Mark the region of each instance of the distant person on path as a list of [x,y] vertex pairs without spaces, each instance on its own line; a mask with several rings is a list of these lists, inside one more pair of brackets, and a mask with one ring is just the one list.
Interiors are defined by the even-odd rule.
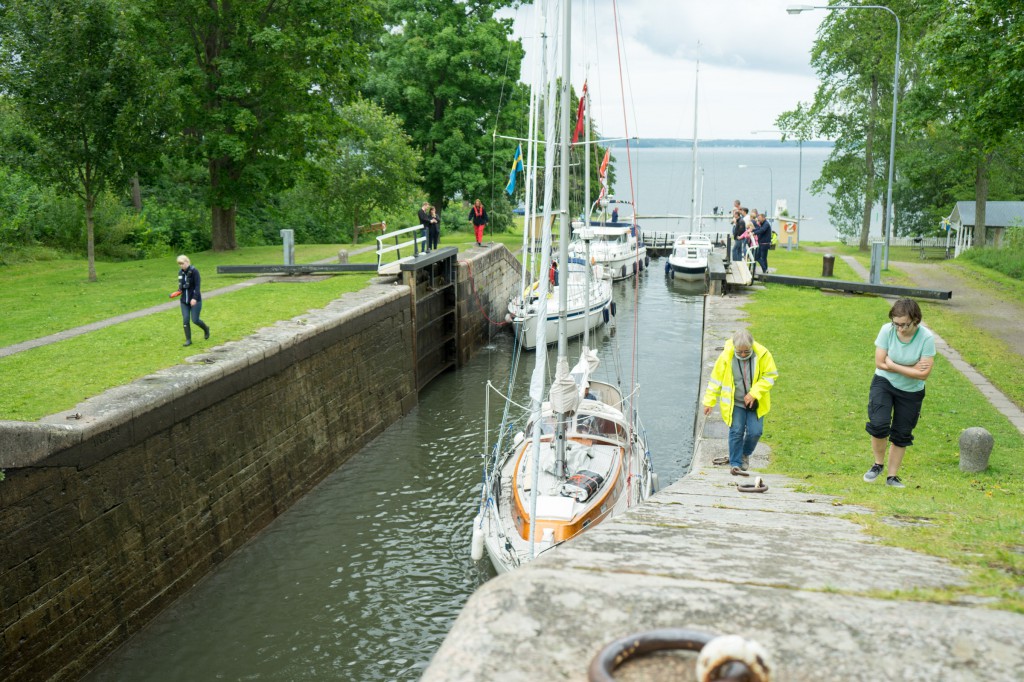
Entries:
[[200,315],[202,307],[201,280],[199,271],[190,263],[190,259],[184,255],[178,255],[177,263],[179,267],[178,280],[178,287],[185,339],[184,347],[192,345],[190,320],[204,331],[204,339],[210,339],[210,328],[201,320]]
[[[431,206],[428,202],[424,202],[421,206],[421,208],[418,213],[418,218],[422,227],[422,235],[428,244],[427,249],[429,251],[429,232],[431,221]],[[414,244],[414,253],[417,251],[415,242]]]
[[431,206],[430,211],[427,235],[427,252],[438,248],[440,232],[440,220],[435,207]]
[[717,401],[723,421],[729,428],[729,462],[734,475],[749,468],[749,459],[763,433],[765,415],[770,411],[770,392],[779,376],[772,354],[764,346],[754,341],[749,331],[738,329],[726,343],[714,366],[703,400],[705,416],[709,415]]
[[468,219],[470,220],[474,228],[477,246],[482,246],[482,241],[484,230],[488,223],[488,215],[480,199],[476,199],[469,213]]
[[897,475],[907,447],[913,444],[913,430],[918,422],[925,393],[925,382],[933,368],[936,349],[933,333],[921,325],[922,315],[919,305],[913,299],[901,298],[894,303],[889,312],[890,322],[882,326],[875,340],[875,371],[870,387],[866,431],[870,434],[874,463],[862,478],[867,482],[873,482],[885,468],[887,444],[889,448],[886,485],[899,488],[905,487]]

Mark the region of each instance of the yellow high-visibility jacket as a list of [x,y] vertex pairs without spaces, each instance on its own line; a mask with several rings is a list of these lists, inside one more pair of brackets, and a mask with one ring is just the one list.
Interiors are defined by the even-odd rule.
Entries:
[[[724,349],[716,361],[704,395],[703,405],[712,407],[720,400],[720,412],[726,425],[731,426],[734,402],[734,387],[733,362],[735,355],[732,339],[726,341]],[[757,417],[762,418],[769,412],[771,407],[770,392],[778,377],[777,367],[770,351],[755,341],[752,346],[753,353],[756,359],[754,376],[748,393],[758,400]]]

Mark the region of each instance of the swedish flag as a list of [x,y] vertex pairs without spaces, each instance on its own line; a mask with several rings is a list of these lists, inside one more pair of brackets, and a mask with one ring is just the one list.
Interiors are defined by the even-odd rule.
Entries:
[[522,153],[521,144],[518,144],[510,173],[508,184],[506,186],[505,190],[510,196],[514,193],[516,181],[516,176],[517,172],[524,170],[523,156]]

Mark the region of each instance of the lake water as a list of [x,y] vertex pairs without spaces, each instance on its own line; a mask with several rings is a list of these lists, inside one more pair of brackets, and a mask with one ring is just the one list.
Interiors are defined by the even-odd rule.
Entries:
[[[802,157],[802,176],[799,150],[795,147],[709,147],[698,149],[698,167],[703,169],[703,214],[711,214],[714,206],[728,212],[736,198],[744,206],[770,214],[770,200],[786,199],[790,216],[797,214],[797,194],[801,184],[804,189],[800,209],[805,218],[801,228],[800,240],[817,241],[833,241],[837,237],[828,220],[828,196],[813,196],[807,189],[820,175],[821,169],[831,150],[819,147],[804,147]],[[639,215],[666,214],[689,215],[692,192],[692,151],[688,148],[637,148],[631,150],[632,166]],[[628,200],[630,170],[624,146],[613,150],[616,170],[615,197]],[[646,230],[689,231],[688,220],[646,220],[641,223]],[[703,231],[728,231],[726,221],[716,224],[708,222]],[[701,200],[701,171],[698,170],[698,208]]]
[[[511,373],[512,335],[496,329],[492,342],[462,369],[443,374],[421,392],[418,407],[387,430],[161,614],[85,678],[94,681],[292,680],[319,679],[366,681],[418,680],[471,593],[493,575],[488,564],[470,560],[471,521],[477,510],[482,474],[484,387],[488,380],[503,387]],[[616,327],[603,326],[591,340],[604,359],[598,377],[640,388],[639,410],[662,486],[679,478],[689,467],[700,377],[703,296],[677,280],[667,280],[655,260],[639,279],[635,298],[631,279],[613,285],[618,311]],[[523,404],[535,355],[528,353],[516,375],[516,397]],[[578,355],[578,342],[570,343],[570,365]]]

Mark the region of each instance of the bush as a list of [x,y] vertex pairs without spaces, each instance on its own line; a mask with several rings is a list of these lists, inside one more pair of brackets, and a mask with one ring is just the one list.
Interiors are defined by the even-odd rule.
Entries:
[[1008,227],[1001,247],[974,247],[963,253],[962,257],[984,267],[997,271],[1016,280],[1024,281],[1024,227]]

